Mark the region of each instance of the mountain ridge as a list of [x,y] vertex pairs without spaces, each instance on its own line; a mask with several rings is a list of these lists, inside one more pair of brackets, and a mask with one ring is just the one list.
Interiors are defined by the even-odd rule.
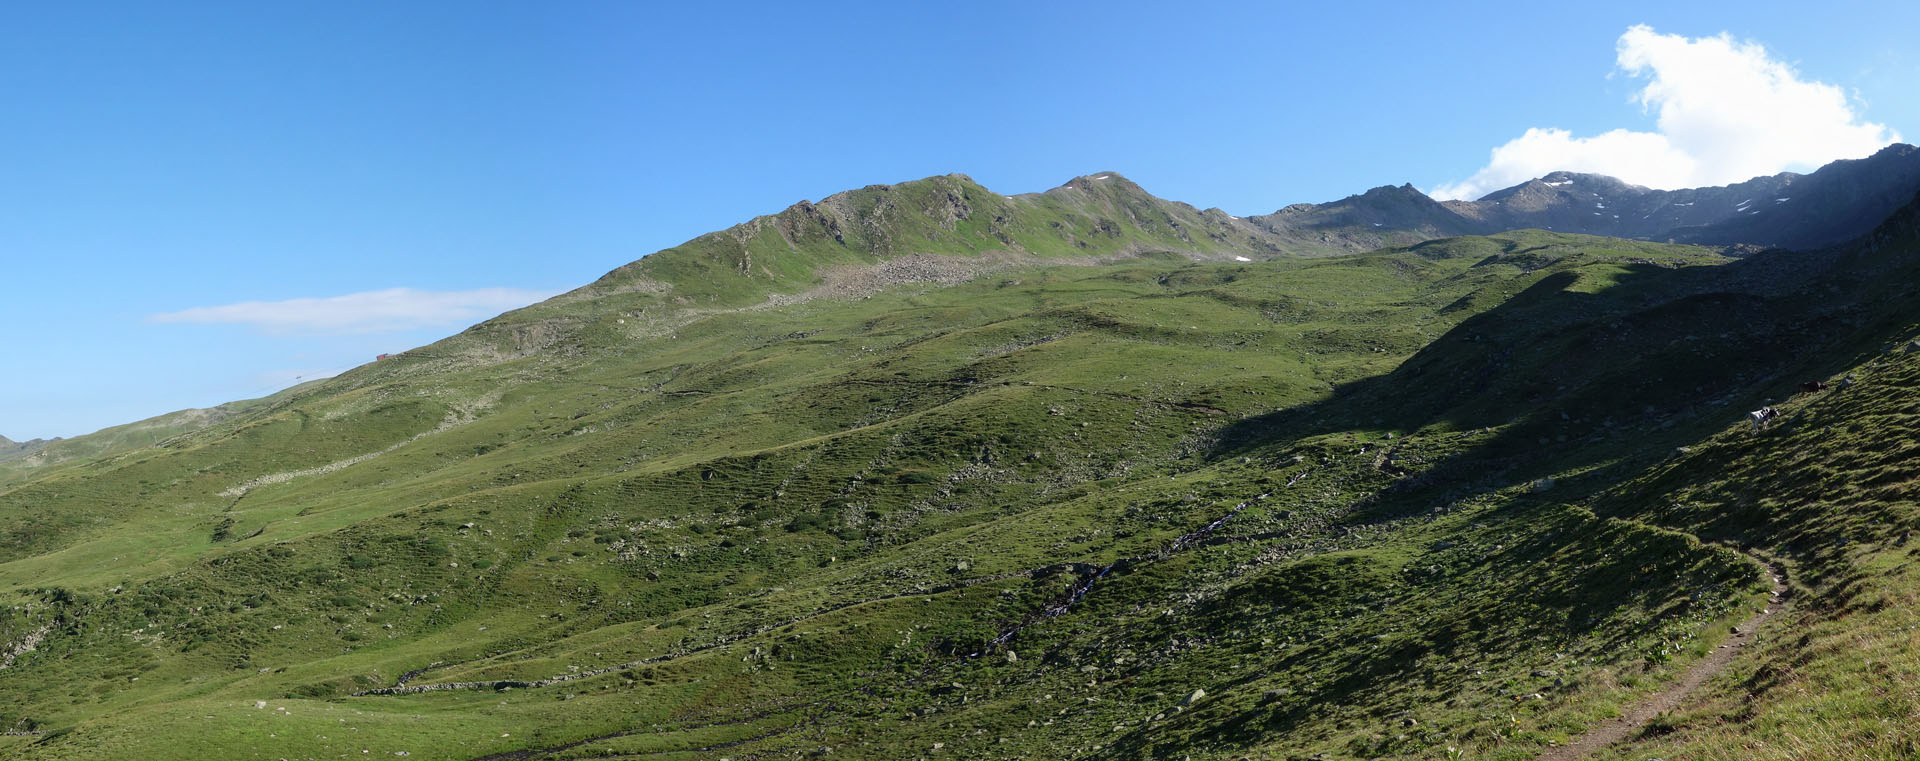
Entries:
[[[1787,172],[1725,186],[1662,191],[1631,185],[1603,175],[1557,171],[1470,201],[1435,201],[1409,184],[1380,186],[1333,202],[1292,204],[1274,212],[1243,217],[1157,197],[1119,173],[1107,171],[1083,175],[1044,191],[1006,195],[989,190],[962,173],[843,191],[696,238],[614,269],[594,285],[651,289],[679,281],[712,281],[718,262],[789,288],[831,265],[869,265],[903,254],[974,254],[995,250],[1049,256],[1081,254],[1112,257],[1156,250],[1202,258],[1336,255],[1467,234],[1486,234],[1526,228],[1703,245],[1808,248],[1837,244],[1863,235],[1920,187],[1920,148],[1896,143],[1862,159],[1837,161],[1804,175]],[[768,268],[765,262],[781,250],[813,254],[812,268]],[[818,245],[828,240],[846,250],[831,256]],[[1801,206],[1774,208],[1795,201],[1789,189],[1802,193]],[[1791,220],[1833,219],[1817,226]],[[908,235],[893,228],[910,221]]]
[[[1155,196],[1116,171],[1081,175],[1046,191],[1011,195],[995,193],[960,173],[838,192],[816,202],[805,201],[622,265],[588,285],[556,298],[555,303],[618,296],[635,315],[691,308],[746,308],[781,304],[828,283],[829,271],[869,271],[902,256],[922,257],[918,264],[869,278],[884,285],[958,281],[1017,264],[1103,262],[1154,254],[1204,260],[1332,256],[1459,236],[1535,228],[1569,233],[1718,246],[1739,254],[1789,243],[1833,243],[1863,236],[1920,188],[1920,149],[1898,143],[1864,159],[1836,162],[1806,176],[1785,173],[1723,188],[1653,191],[1601,176],[1559,172],[1491,194],[1486,204],[1435,201],[1409,184],[1382,186],[1329,203],[1291,205],[1271,214],[1241,217]],[[560,342],[577,327],[537,305],[476,325],[461,342],[479,338],[479,349],[439,349],[508,357]],[[1584,178],[1601,192],[1620,193],[1673,210],[1676,236],[1630,235],[1609,211],[1598,225],[1591,221],[1612,198],[1588,188],[1560,189]],[[1758,221],[1727,218],[1751,210],[1735,203],[1715,212],[1712,200],[1797,182],[1815,190],[1801,206],[1820,213],[1783,213]],[[1773,219],[1839,219],[1834,224],[1774,224]],[[836,295],[858,297],[871,289],[850,288]],[[1509,212],[1506,199],[1533,198]]]
[[1807,174],[1784,172],[1723,186],[1656,191],[1603,175],[1558,171],[1488,194],[1474,201],[1445,201],[1448,209],[1488,229],[1530,227],[1649,240],[1716,245],[1745,244],[1767,248],[1808,249],[1841,244],[1863,235],[1906,202],[1920,186],[1920,150],[1909,144],[1892,144],[1865,158],[1834,161]]
[[[950,253],[962,242],[961,256],[1001,250],[1046,256],[1077,253],[1117,257],[1155,249],[1199,258],[1297,256],[1345,254],[1448,237],[1535,228],[1583,234],[1708,245],[1801,248],[1832,245],[1864,235],[1920,188],[1920,148],[1895,143],[1866,158],[1837,161],[1804,175],[1787,172],[1725,186],[1664,191],[1635,186],[1604,175],[1557,171],[1470,201],[1435,201],[1409,184],[1381,186],[1331,202],[1291,204],[1272,213],[1240,216],[1157,197],[1116,171],[1090,172],[1047,190],[1006,195],[988,189],[961,173],[842,191],[695,238],[614,269],[590,287],[671,288],[676,277],[696,282],[688,270],[714,270],[712,263],[694,263],[702,254],[786,286],[821,270],[777,271],[753,260],[771,234],[791,253],[830,238],[850,255],[828,258],[820,264],[873,264],[897,255]],[[1825,215],[1844,208],[1845,223],[1818,229],[1786,229],[1733,215],[1758,216],[1765,208],[1709,200],[1736,194],[1786,204],[1792,196],[1768,195],[1796,186],[1826,197]],[[1044,236],[1022,226],[1021,212],[1063,212],[1077,225],[1043,218],[1052,229]],[[902,219],[918,221],[918,238],[887,229]],[[1652,220],[1653,210],[1664,210],[1660,220],[1614,223],[1635,211]],[[1641,204],[1628,209],[1606,208],[1605,202],[1625,198]]]
[[[1344,255],[1465,235],[1486,235],[1527,228],[1591,235],[1720,246],[1738,255],[1769,247],[1829,245],[1864,234],[1920,187],[1920,148],[1897,143],[1864,158],[1834,162],[1806,175],[1783,173],[1722,187],[1659,192],[1602,175],[1556,171],[1470,201],[1435,201],[1409,184],[1380,186],[1332,202],[1291,204],[1269,214],[1241,217],[1155,196],[1117,171],[1086,173],[1045,191],[999,194],[958,173],[835,192],[816,202],[807,200],[634,260],[548,302],[499,315],[434,344],[394,355],[401,358],[496,362],[563,344],[590,326],[566,314],[566,304],[597,299],[659,329],[719,309],[765,308],[818,298],[860,298],[887,287],[917,283],[952,284],[1004,269],[1047,263],[1101,264],[1139,256],[1168,255],[1198,261]],[[1790,186],[1813,190],[1798,206],[1768,215],[1728,199],[1754,200]],[[19,464],[47,441],[0,446],[0,462]],[[361,366],[345,375],[402,373],[408,362]],[[1635,226],[1615,219],[1648,208],[1663,210],[1661,219]],[[1792,221],[1809,218],[1836,220],[1814,227]],[[84,436],[65,441],[71,449],[92,440]],[[1763,199],[1788,204],[1792,195]],[[91,454],[121,449],[114,443]]]
[[[1663,191],[1636,186],[1602,175],[1557,171],[1470,201],[1435,201],[1409,184],[1380,186],[1333,202],[1292,204],[1274,212],[1241,217],[1155,196],[1116,171],[1084,174],[1045,191],[999,194],[958,173],[836,192],[816,202],[806,200],[623,264],[570,296],[621,291],[674,294],[683,303],[717,302],[735,306],[817,285],[824,271],[836,266],[869,266],[910,254],[974,257],[995,252],[1038,258],[1084,256],[1102,260],[1159,251],[1201,259],[1339,255],[1462,235],[1482,235],[1527,228],[1703,245],[1798,248],[1834,245],[1865,234],[1920,188],[1920,148],[1895,143],[1866,158],[1834,162],[1806,175],[1783,173],[1726,186]],[[1841,221],[1814,229],[1774,221],[1813,214],[1777,214],[1753,221],[1766,208],[1717,201],[1737,194],[1781,204],[1794,199],[1771,194],[1796,185],[1819,197],[1801,202]],[[757,288],[727,282],[729,273],[762,281]],[[1639,211],[1641,221],[1618,221]],[[1638,205],[1614,209],[1624,199]]]

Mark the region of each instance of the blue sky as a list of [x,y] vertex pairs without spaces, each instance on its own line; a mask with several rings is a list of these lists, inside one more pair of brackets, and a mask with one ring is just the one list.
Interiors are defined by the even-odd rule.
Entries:
[[[72,435],[177,409],[248,398],[443,336],[526,299],[580,285],[621,264],[699,234],[850,187],[959,171],[1003,192],[1037,191],[1090,171],[1119,170],[1159,195],[1245,215],[1401,183],[1463,193],[1565,155],[1604,168],[1623,159],[1608,131],[1641,132],[1683,154],[1721,143],[1714,114],[1681,113],[1688,98],[1648,99],[1647,83],[1685,67],[1716,67],[1698,39],[1729,34],[1728,52],[1785,66],[1795,82],[1833,85],[1847,110],[1833,142],[1920,138],[1920,10],[1913,3],[1407,3],[1403,4],[913,3],[777,3],[671,9],[640,3],[333,2],[319,3],[50,3],[7,8],[0,30],[0,323],[7,335],[0,381],[0,433],[16,439]],[[1672,52],[1668,69],[1625,69],[1624,39],[1639,24]],[[1789,163],[1804,155],[1749,134],[1740,155]],[[1695,177],[1740,170],[1703,156]]]

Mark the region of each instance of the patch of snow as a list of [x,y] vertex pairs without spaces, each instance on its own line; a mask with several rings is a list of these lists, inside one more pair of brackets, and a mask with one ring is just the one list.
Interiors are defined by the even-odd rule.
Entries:
[[1372,226],[1376,227],[1380,227],[1384,226],[1383,223],[1372,223]]
[[1783,203],[1789,201],[1791,197],[1784,197],[1775,199],[1777,203]]
[[1544,182],[1544,184],[1550,187],[1558,187],[1570,184],[1574,181],[1570,179],[1558,182]]
[[1112,176],[1108,175],[1102,175],[1091,178],[1095,180],[1101,180],[1108,179]]
[[1240,262],[1248,262],[1252,261],[1251,259],[1243,256],[1235,256],[1233,260]]
[[1602,209],[1606,208],[1605,204],[1603,203],[1596,202],[1595,205],[1596,208]]
[[1690,206],[1694,205],[1694,202],[1686,202],[1684,203],[1678,203],[1673,205],[1680,206]]

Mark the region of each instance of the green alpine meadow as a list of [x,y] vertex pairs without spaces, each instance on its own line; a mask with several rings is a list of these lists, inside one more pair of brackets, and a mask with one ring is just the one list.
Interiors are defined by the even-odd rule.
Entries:
[[[1920,197],[1770,221],[1767,233],[1844,242],[1782,249],[1717,220],[1681,243],[1498,225],[1405,187],[1245,219],[1162,199],[1109,171],[1038,193],[1003,195],[957,174],[843,192],[652,253],[574,290],[416,348],[272,395],[0,452],[0,757],[51,759],[1193,759],[1909,759],[1920,753],[1920,542]],[[1822,210],[1906,175],[1852,167]],[[1916,161],[1907,145],[1875,161]]]

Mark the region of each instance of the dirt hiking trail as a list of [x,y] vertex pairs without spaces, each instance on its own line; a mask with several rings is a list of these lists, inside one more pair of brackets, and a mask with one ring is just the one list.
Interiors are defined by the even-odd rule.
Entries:
[[1736,625],[1734,633],[1707,655],[1687,669],[1675,682],[1630,708],[1625,714],[1597,725],[1567,744],[1553,748],[1536,757],[1536,761],[1575,761],[1627,738],[1658,716],[1673,709],[1709,679],[1721,673],[1741,653],[1754,643],[1756,632],[1784,608],[1788,587],[1781,572],[1772,564],[1765,564],[1772,586],[1767,605],[1759,613]]

